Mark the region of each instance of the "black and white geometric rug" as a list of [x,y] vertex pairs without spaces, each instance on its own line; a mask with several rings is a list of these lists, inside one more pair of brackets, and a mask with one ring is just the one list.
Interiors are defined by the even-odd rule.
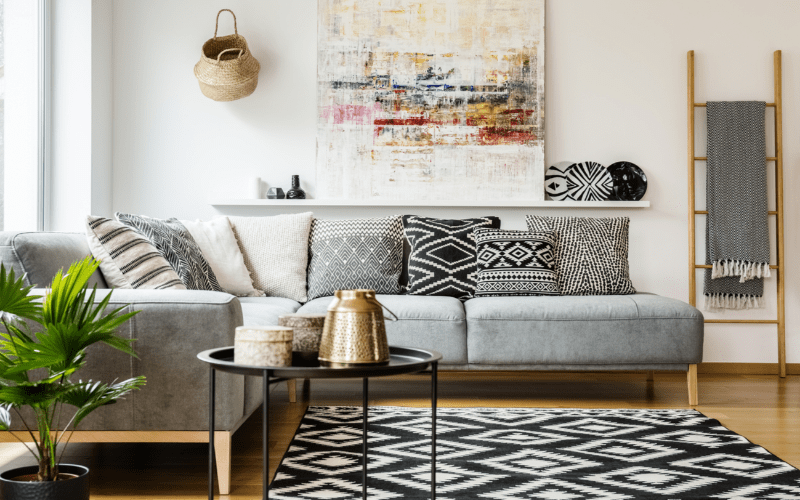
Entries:
[[[715,421],[693,410],[480,408],[439,408],[437,412],[437,499],[474,499],[507,500],[527,499],[560,500],[685,499],[800,500],[800,471]],[[361,499],[361,407],[309,407],[273,481],[269,497],[284,500]],[[375,500],[394,499],[419,499],[430,498],[430,408],[373,407],[369,408],[369,432],[368,497]]]

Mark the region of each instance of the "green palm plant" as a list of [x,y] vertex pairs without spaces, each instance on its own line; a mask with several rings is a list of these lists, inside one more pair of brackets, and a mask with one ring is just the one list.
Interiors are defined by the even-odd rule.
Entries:
[[[99,266],[99,262],[90,257],[72,264],[66,274],[60,269],[44,296],[31,295],[32,286],[25,286],[23,279],[0,263],[0,321],[5,331],[0,334],[0,430],[10,430],[12,410],[20,418],[33,441],[33,447],[23,442],[39,462],[38,481],[54,481],[58,476],[57,448],[61,445],[61,456],[74,431],[85,417],[98,408],[115,402],[129,392],[144,385],[145,377],[138,377],[109,384],[90,381],[73,381],[72,376],[85,364],[86,349],[99,341],[135,357],[131,340],[118,336],[115,331],[137,312],[122,313],[124,306],[107,312],[111,292],[95,305],[96,287],[89,291],[87,284],[90,277]],[[28,423],[20,410],[28,406],[33,412]]]

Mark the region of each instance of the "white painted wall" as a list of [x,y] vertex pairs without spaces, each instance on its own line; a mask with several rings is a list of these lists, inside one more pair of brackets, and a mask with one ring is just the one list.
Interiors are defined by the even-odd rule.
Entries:
[[[697,51],[697,100],[756,99],[772,100],[772,52],[782,48],[784,59],[784,118],[787,278],[787,345],[789,362],[800,363],[800,312],[798,198],[792,195],[800,187],[799,100],[800,36],[800,2],[793,0],[549,0],[547,5],[546,114],[546,154],[548,163],[564,160],[634,161],[648,173],[650,209],[622,210],[538,210],[551,215],[631,216],[631,276],[638,289],[687,300],[686,51]],[[281,2],[270,0],[115,0],[113,12],[113,209],[160,217],[209,218],[220,213],[266,215],[291,211],[284,208],[232,209],[222,212],[208,204],[213,198],[246,197],[252,178],[259,176],[271,185],[288,187],[291,174],[300,174],[305,188],[313,194],[315,148],[316,0]],[[239,27],[262,66],[259,87],[251,97],[231,103],[215,103],[201,95],[191,69],[200,57],[200,45],[213,34],[215,13],[221,8],[231,8],[239,17]],[[705,361],[776,362],[777,358],[774,326],[707,326]],[[526,209],[481,210],[416,208],[404,211],[434,216],[455,217],[495,214],[501,217],[504,227],[523,229]],[[401,210],[357,208],[316,209],[316,216],[334,218],[361,217],[390,214]],[[773,310],[728,317],[754,318],[775,315]],[[221,33],[231,32],[232,24],[227,16],[221,23]],[[767,285],[774,299],[774,279]],[[703,154],[701,130],[698,154]]]
[[47,229],[59,231],[82,231],[86,214],[107,215],[112,214],[112,118],[113,114],[112,87],[112,4],[104,0],[52,0],[52,78],[50,192],[50,210]]

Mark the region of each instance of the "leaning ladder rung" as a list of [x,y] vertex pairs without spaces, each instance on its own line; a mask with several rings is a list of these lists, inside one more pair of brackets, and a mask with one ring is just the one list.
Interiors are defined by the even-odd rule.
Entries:
[[[694,106],[697,107],[707,107],[707,103],[694,103]],[[774,107],[777,105],[774,103],[765,103],[766,105],[766,107]]]
[[777,320],[734,320],[712,319],[707,319],[703,321],[706,323],[721,323],[744,324],[777,324],[780,322]]
[[[695,264],[695,268],[699,268],[708,269],[712,268],[712,265]],[[779,266],[775,265],[769,265],[770,269],[779,270]]]
[[[694,157],[694,160],[697,161],[707,161],[707,157],[703,156],[704,157]],[[777,161],[777,157],[766,157],[766,160],[774,162]]]
[[[707,215],[709,211],[705,210],[696,210],[695,213],[697,215]],[[776,211],[767,211],[768,215],[776,215],[779,213]]]

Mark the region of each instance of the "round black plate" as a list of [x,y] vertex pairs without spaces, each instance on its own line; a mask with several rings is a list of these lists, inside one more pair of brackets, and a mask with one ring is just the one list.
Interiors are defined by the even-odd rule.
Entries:
[[623,161],[614,163],[607,168],[613,180],[612,192],[608,199],[615,201],[638,201],[642,199],[647,189],[647,179],[643,170],[633,163]]

